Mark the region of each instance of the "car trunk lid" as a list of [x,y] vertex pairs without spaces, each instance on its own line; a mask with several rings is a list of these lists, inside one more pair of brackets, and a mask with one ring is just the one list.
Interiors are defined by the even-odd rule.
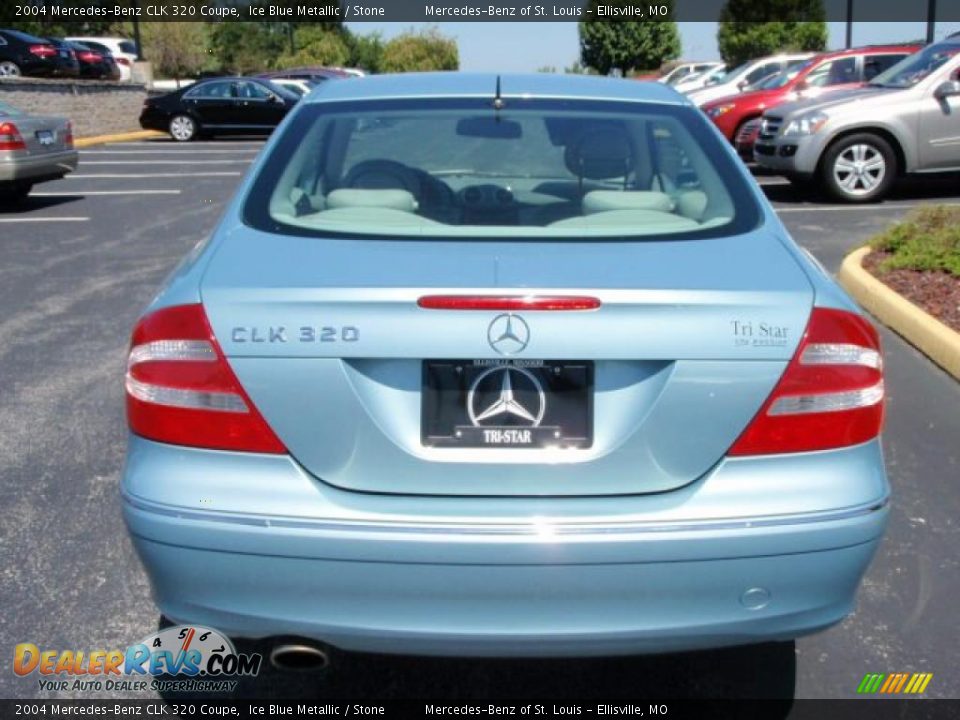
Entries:
[[[705,240],[576,243],[338,240],[269,235],[244,228],[219,247],[202,282],[202,298],[215,333],[246,391],[296,459],[320,480],[354,490],[416,494],[535,495],[584,495],[659,492],[691,483],[718,462],[770,393],[802,335],[813,301],[811,285],[794,257],[776,237],[763,233]],[[423,309],[416,302],[425,295],[587,295],[602,303],[591,311],[518,311],[528,332],[527,344],[511,361],[586,361],[593,364],[592,440],[587,448],[454,448],[425,446],[421,433],[423,366],[425,360],[459,360],[495,364],[509,360],[490,342],[497,311]]]

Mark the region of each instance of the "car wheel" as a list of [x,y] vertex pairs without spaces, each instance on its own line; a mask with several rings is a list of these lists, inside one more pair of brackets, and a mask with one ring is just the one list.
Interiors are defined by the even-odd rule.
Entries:
[[171,119],[169,125],[169,131],[174,140],[181,142],[185,142],[193,140],[198,135],[198,128],[196,123],[190,116],[182,114],[178,114]]
[[881,137],[871,134],[856,134],[841,139],[830,147],[824,157],[821,169],[821,178],[827,191],[836,199],[849,202],[867,202],[879,199],[887,193],[895,180],[898,171],[896,155],[889,143]]
[[15,63],[11,61],[0,61],[0,77],[14,77],[19,76],[22,74],[19,66]]

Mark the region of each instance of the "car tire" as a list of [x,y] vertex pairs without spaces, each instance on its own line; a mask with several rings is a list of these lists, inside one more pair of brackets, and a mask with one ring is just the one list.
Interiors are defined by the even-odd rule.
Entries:
[[0,77],[18,77],[22,75],[22,71],[18,65],[12,61],[0,61]]
[[844,202],[863,203],[878,200],[887,194],[895,181],[898,171],[897,155],[886,139],[871,133],[859,133],[841,138],[829,147],[822,160],[820,176],[824,188],[831,197]]
[[193,140],[199,135],[199,128],[196,122],[191,116],[184,114],[177,114],[172,117],[169,123],[168,129],[171,136],[175,141],[182,142],[188,142]]

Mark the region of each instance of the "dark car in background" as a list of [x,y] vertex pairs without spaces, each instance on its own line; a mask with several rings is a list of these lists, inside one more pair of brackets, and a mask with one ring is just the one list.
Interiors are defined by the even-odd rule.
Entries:
[[85,44],[66,40],[61,38],[49,38],[50,42],[58,48],[67,50],[75,60],[77,67],[77,74],[83,78],[110,80],[119,80],[121,76],[121,71],[113,55],[108,51],[94,50]]
[[278,70],[260,73],[252,77],[269,80],[276,79],[306,80],[317,84],[332,79],[342,79],[356,77],[355,73],[336,68],[309,66]]
[[204,80],[163,96],[146,100],[140,118],[142,128],[168,132],[174,140],[184,142],[203,136],[222,134],[270,134],[300,99],[296,94],[265,79],[242,77],[226,77]]
[[72,58],[68,50],[59,48],[48,40],[12,29],[0,29],[0,77],[34,76],[43,77],[76,75],[76,59]]

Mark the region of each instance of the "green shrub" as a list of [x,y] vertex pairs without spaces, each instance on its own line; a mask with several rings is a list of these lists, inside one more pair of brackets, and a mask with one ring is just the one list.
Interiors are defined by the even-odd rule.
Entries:
[[943,271],[960,278],[960,207],[942,206],[930,206],[913,212],[903,221],[892,226],[871,240],[870,245],[874,250],[883,251],[890,255],[880,263],[880,271],[904,268],[925,271]]

